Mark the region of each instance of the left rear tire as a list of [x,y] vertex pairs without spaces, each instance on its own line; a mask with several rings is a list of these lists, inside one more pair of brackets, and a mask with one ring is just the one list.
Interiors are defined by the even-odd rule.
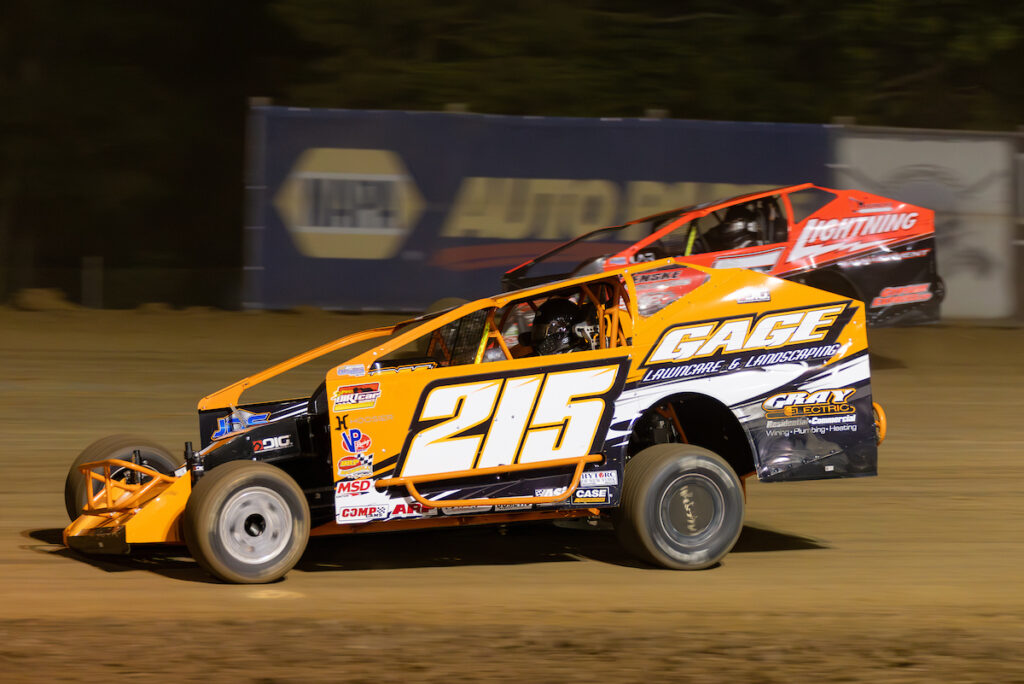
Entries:
[[735,472],[723,458],[706,449],[688,444],[664,443],[648,447],[631,458],[625,466],[622,496],[616,522],[616,530],[624,547],[639,558],[672,569],[701,569],[714,565],[729,552],[739,537],[743,522],[744,500],[741,483]]

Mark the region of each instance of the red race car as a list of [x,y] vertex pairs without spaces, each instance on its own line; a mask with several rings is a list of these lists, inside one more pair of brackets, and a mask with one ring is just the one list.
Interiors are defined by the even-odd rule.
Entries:
[[[867,323],[876,327],[937,321],[944,288],[935,263],[934,211],[857,190],[836,190],[804,183],[676,209],[584,234],[506,272],[502,282],[508,291],[552,280],[604,271],[634,263],[675,256],[701,266],[748,268],[866,302]],[[681,295],[677,281],[665,287],[664,296],[671,299]]]

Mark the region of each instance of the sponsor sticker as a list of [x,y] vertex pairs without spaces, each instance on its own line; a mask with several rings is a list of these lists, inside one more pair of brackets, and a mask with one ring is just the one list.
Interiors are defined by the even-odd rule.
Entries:
[[586,471],[582,473],[580,481],[580,487],[585,487],[614,485],[618,485],[618,471],[614,470],[608,470],[604,471]]
[[354,479],[364,477],[372,476],[373,454],[364,452],[363,453],[344,455],[338,460],[337,467],[337,472],[338,476],[348,479]]
[[338,412],[366,409],[374,407],[381,394],[378,382],[368,382],[355,385],[349,385],[339,386],[332,395],[333,411]]
[[835,340],[854,309],[846,302],[831,305],[809,308],[774,311],[761,315],[749,315],[674,326],[667,329],[642,364],[645,369],[641,382],[662,382],[681,378],[763,367],[782,363],[821,362],[831,358],[842,348]]
[[565,493],[567,487],[558,487],[554,488],[549,488],[535,489],[534,496],[539,498],[542,497],[551,497],[560,495]]
[[336,519],[339,524],[364,522],[387,519],[390,507],[386,504],[375,504],[364,506],[336,506]]
[[491,510],[492,506],[463,506],[461,507],[442,507],[441,510],[445,515],[454,515],[454,516],[487,512]]
[[369,375],[374,376],[378,375],[395,374],[401,372],[408,372],[418,370],[422,370],[435,368],[437,364],[434,362],[425,362],[427,363],[385,368],[370,368]]
[[826,389],[814,391],[800,391],[786,392],[773,395],[762,402],[762,407],[765,411],[766,418],[770,420],[774,419],[853,414],[855,410],[847,401],[854,392],[855,388],[842,388],[840,389]]
[[357,364],[351,364],[349,365],[344,365],[336,367],[336,374],[339,376],[363,377],[366,373],[365,365]]
[[520,504],[512,503],[514,504],[499,504],[494,506],[494,512],[507,512],[531,509],[533,504],[524,503]]
[[228,436],[233,433],[258,425],[267,423],[270,413],[255,413],[247,411],[243,409],[236,409],[230,415],[217,419],[218,426],[216,431],[212,434],[211,439],[218,440]]
[[609,499],[609,488],[601,487],[599,488],[581,488],[576,490],[572,497],[572,504],[598,504],[607,503]]
[[370,493],[374,488],[371,480],[365,479],[359,479],[357,480],[344,480],[336,483],[336,497],[351,497]]
[[289,448],[293,446],[291,435],[281,435],[278,436],[255,440],[252,443],[252,449],[254,453],[279,450]]
[[907,231],[915,226],[920,215],[916,212],[901,212],[897,213],[863,215],[836,219],[809,219],[803,229],[786,259],[790,263],[796,262],[809,258],[818,260],[831,257],[832,253],[852,252],[868,248],[893,238],[899,239],[901,231]]
[[342,447],[347,453],[354,454],[361,453],[369,450],[372,444],[372,440],[370,436],[357,428],[352,428],[342,433]]
[[399,518],[418,517],[434,515],[438,514],[438,509],[429,506],[425,506],[416,501],[401,501],[392,505],[389,518]]
[[932,300],[931,283],[919,283],[903,286],[886,287],[871,301],[871,308],[878,308],[895,305],[926,302]]
[[771,302],[771,292],[766,288],[747,287],[743,288],[736,292],[736,304],[758,303]]

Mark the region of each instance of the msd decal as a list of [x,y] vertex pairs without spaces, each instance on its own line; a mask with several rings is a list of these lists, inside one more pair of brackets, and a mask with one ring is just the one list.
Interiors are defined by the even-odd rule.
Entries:
[[833,253],[852,252],[873,247],[877,242],[876,235],[887,241],[893,238],[891,234],[912,229],[916,225],[919,215],[917,211],[891,214],[862,216],[823,220],[809,218],[786,260],[790,264],[806,259],[814,260]]
[[347,497],[360,495],[369,493],[373,489],[373,485],[371,481],[366,479],[358,480],[347,480],[336,482],[336,496],[341,497]]

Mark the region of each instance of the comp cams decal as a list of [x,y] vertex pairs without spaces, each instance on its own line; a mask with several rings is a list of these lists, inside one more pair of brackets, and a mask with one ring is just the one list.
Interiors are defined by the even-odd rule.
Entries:
[[428,385],[420,399],[398,469],[402,476],[450,472],[522,463],[534,463],[582,456],[600,451],[613,407],[613,398],[619,392],[625,379],[627,359],[617,359],[562,366],[547,372],[536,369],[512,375],[488,375],[463,378],[460,382],[440,381]]
[[648,383],[770,366],[775,364],[807,361],[824,362],[840,351],[836,340],[856,309],[849,301],[834,304],[769,312],[759,316],[749,315],[677,325],[666,329],[641,365],[646,369],[640,382]]

